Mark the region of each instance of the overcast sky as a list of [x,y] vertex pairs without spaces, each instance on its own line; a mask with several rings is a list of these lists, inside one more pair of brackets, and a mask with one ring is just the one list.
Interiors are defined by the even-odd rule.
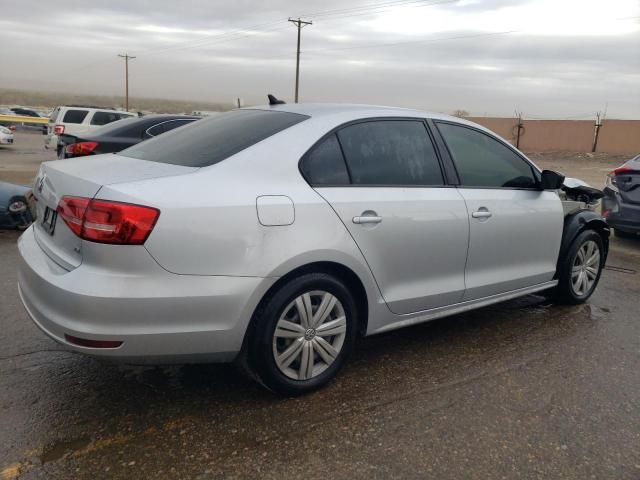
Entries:
[[606,108],[608,118],[640,118],[640,0],[311,0],[232,0],[111,0],[107,1],[59,0],[47,3],[40,0],[6,1],[0,16],[0,87],[9,87],[98,94],[119,94],[123,92],[124,64],[117,54],[126,52],[138,58],[130,62],[130,94],[136,96],[229,102],[239,96],[248,104],[263,103],[267,92],[291,102],[294,90],[296,29],[286,18],[300,15],[314,23],[302,30],[301,101],[386,104],[449,112],[462,108],[474,114],[511,115],[516,109],[531,117],[587,118]]

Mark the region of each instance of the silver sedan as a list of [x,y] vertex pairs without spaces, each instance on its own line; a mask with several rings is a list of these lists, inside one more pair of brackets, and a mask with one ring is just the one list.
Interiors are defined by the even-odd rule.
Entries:
[[558,193],[564,177],[554,172],[542,171],[511,145],[478,125],[458,118],[403,109],[367,106],[280,104],[232,111],[194,123],[115,154],[43,163],[34,183],[39,221],[20,237],[19,292],[32,321],[56,341],[83,353],[134,362],[242,361],[266,387],[281,393],[296,395],[322,386],[338,373],[358,336],[375,334],[544,290],[562,302],[583,303],[595,290],[607,253],[609,231],[604,221],[589,209],[574,208],[568,216]]

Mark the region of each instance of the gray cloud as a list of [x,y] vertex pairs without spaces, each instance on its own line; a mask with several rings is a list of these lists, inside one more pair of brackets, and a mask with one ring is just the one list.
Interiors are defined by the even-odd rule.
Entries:
[[[0,43],[5,45],[0,66],[0,86],[86,93],[119,94],[122,90],[122,62],[115,54],[126,51],[138,57],[131,63],[131,95],[229,102],[239,95],[248,103],[262,103],[267,91],[291,99],[294,79],[295,28],[285,20],[290,15],[313,13],[314,25],[303,29],[301,98],[305,101],[333,101],[401,105],[443,111],[463,108],[477,114],[509,115],[516,109],[535,116],[569,117],[601,111],[607,103],[609,117],[634,118],[640,114],[640,32],[637,19],[625,18],[640,14],[633,1],[620,0],[621,9],[610,8],[604,20],[584,12],[571,15],[548,8],[549,26],[539,20],[549,0],[457,0],[363,0],[347,4],[334,0],[301,2],[240,0],[234,2],[143,0],[93,2],[58,0],[55,9],[43,8],[41,1],[15,1],[0,19]],[[602,27],[590,32],[588,22],[595,18]]]

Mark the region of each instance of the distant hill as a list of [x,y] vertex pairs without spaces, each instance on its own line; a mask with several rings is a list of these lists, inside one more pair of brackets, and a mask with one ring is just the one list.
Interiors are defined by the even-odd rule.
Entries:
[[[0,88],[0,105],[17,105],[52,108],[59,105],[72,104],[81,104],[94,105],[112,108],[124,108],[123,96],[77,95],[65,93],[57,93],[6,89]],[[129,111],[149,111],[159,113],[189,113],[193,111],[223,111],[235,108],[231,104],[152,98],[129,97]]]

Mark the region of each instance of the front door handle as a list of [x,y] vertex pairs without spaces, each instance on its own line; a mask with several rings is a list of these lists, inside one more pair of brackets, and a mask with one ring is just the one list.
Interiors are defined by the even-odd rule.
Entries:
[[477,211],[472,212],[472,216],[473,218],[484,219],[489,218],[493,215],[492,214],[487,208],[482,207]]
[[382,217],[377,215],[375,212],[366,211],[360,216],[354,216],[351,221],[355,224],[377,224],[382,222]]

